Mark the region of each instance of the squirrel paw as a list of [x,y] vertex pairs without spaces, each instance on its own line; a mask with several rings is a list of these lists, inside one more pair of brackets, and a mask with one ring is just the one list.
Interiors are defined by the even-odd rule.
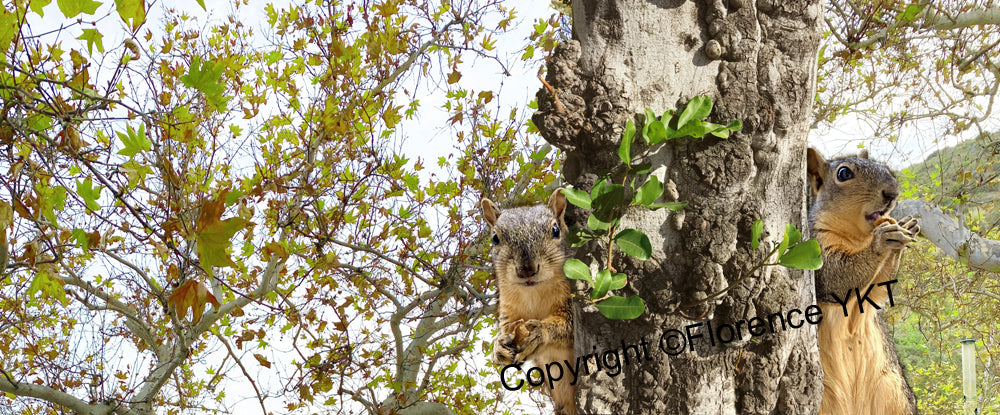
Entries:
[[494,364],[504,366],[515,362],[515,357],[517,353],[515,349],[514,339],[515,337],[513,333],[499,334],[495,339],[493,352],[491,357]]
[[918,219],[914,217],[908,215],[899,220],[898,225],[910,232],[911,237],[914,238],[920,233],[920,228]]
[[543,342],[543,336],[541,327],[541,321],[534,319],[529,319],[520,323],[516,328],[516,341],[518,352],[516,358],[519,361],[526,361],[532,357]]
[[877,243],[882,250],[901,250],[908,244],[913,241],[917,232],[919,232],[919,226],[917,220],[909,216],[902,218],[897,224],[893,221],[888,221],[880,223],[874,230],[874,235]]

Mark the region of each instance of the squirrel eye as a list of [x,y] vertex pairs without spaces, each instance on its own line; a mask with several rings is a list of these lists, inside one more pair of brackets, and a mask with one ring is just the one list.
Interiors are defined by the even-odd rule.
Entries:
[[499,245],[501,243],[497,234],[494,234],[492,238],[492,244],[495,246]]
[[837,171],[836,176],[837,180],[841,182],[849,180],[854,178],[854,174],[849,168],[845,166],[841,166]]
[[552,229],[552,237],[555,238],[559,238],[560,236],[560,228],[558,224],[559,223],[554,223]]

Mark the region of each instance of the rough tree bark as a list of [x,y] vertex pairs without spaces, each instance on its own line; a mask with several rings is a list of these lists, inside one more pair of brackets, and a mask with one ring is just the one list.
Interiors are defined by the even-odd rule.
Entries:
[[[749,254],[751,225],[756,218],[764,219],[766,245],[780,242],[786,222],[805,229],[804,156],[814,90],[821,7],[818,1],[734,0],[695,2],[656,0],[574,0],[574,40],[562,43],[550,59],[547,80],[556,90],[558,104],[546,89],[538,92],[539,110],[532,119],[546,139],[567,153],[563,174],[570,185],[589,191],[601,171],[620,163],[616,152],[626,120],[647,107],[658,113],[685,103],[695,95],[708,95],[716,104],[710,119],[724,124],[735,118],[743,121],[743,130],[725,141],[713,138],[673,140],[653,154],[653,173],[668,185],[665,199],[677,198],[691,202],[682,212],[638,211],[627,214],[622,226],[637,228],[651,237],[654,258],[639,264],[617,254],[613,267],[631,277],[627,288],[645,299],[647,310],[639,319],[623,322],[606,320],[592,305],[577,302],[575,309],[576,355],[581,356],[647,340],[649,360],[636,364],[634,353],[620,375],[612,377],[605,371],[580,377],[577,401],[582,413],[809,414],[817,412],[822,392],[822,373],[817,351],[815,327],[809,325],[751,339],[744,329],[742,339],[720,347],[710,347],[706,336],[690,351],[671,357],[657,347],[662,333],[697,322],[730,323],[806,307],[814,303],[813,274],[768,266],[717,300],[682,308],[723,289],[754,266]],[[603,266],[603,247],[586,246],[576,253],[577,258]],[[585,224],[588,212],[577,209],[570,214],[577,224]]]

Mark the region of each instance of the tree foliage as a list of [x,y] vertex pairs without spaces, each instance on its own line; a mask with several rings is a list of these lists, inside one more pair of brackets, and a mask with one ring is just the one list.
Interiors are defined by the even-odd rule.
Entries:
[[[540,31],[515,25],[515,12],[497,0],[442,2],[387,0],[375,2],[306,1],[283,6],[234,1],[230,17],[202,19],[203,10],[131,0],[57,0],[57,9],[42,1],[6,1],[0,18],[0,169],[2,228],[10,255],[0,281],[0,413],[150,413],[229,412],[235,399],[233,385],[245,385],[261,411],[279,413],[325,407],[335,412],[387,413],[405,408],[444,403],[462,413],[492,412],[498,406],[498,391],[480,385],[494,380],[477,360],[484,350],[478,334],[491,325],[496,299],[483,258],[482,229],[471,208],[480,195],[541,194],[540,184],[552,182],[552,155],[526,133],[525,110],[499,102],[499,88],[472,90],[461,81],[471,63],[505,77],[520,58],[535,66],[531,53],[494,50],[499,36],[552,37],[550,24],[540,21]],[[452,151],[436,160],[408,156],[406,147],[432,128],[418,124],[424,93],[438,92],[449,122],[434,128],[452,136]],[[262,9],[265,21],[249,25],[240,15]],[[69,19],[54,27],[48,17]]]

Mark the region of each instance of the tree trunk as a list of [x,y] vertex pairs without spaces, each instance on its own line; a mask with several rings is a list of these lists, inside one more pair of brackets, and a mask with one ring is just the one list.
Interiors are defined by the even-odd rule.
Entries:
[[[595,358],[589,358],[590,375],[579,375],[577,403],[583,413],[813,414],[818,410],[823,386],[814,325],[751,337],[745,329],[737,340],[712,347],[705,326],[692,329],[694,352],[688,348],[673,357],[660,348],[661,336],[695,323],[730,324],[806,307],[815,303],[813,274],[767,266],[716,300],[691,307],[681,307],[721,291],[753,267],[750,243],[751,224],[759,217],[765,224],[764,243],[757,258],[781,240],[787,222],[805,231],[804,156],[814,90],[821,7],[819,1],[787,2],[774,0],[694,2],[655,0],[573,0],[574,40],[562,43],[550,59],[547,80],[557,92],[557,102],[546,88],[538,93],[539,110],[532,119],[546,139],[566,152],[564,174],[569,185],[588,191],[601,173],[618,164],[617,149],[626,120],[648,107],[658,114],[683,104],[696,95],[707,95],[716,103],[710,120],[724,124],[739,118],[744,128],[727,140],[686,138],[670,141],[652,155],[653,171],[668,186],[664,198],[691,202],[682,212],[630,210],[621,227],[639,229],[651,237],[653,258],[641,263],[616,254],[613,267],[629,276],[629,285],[618,294],[638,294],[646,303],[646,312],[636,320],[610,321],[592,305],[581,301],[575,304],[575,353],[581,361],[590,354],[637,345],[624,351],[621,374],[595,368]],[[605,268],[606,248],[592,243],[577,251],[576,257]],[[583,227],[589,212],[575,208],[568,219]],[[637,363],[637,351],[645,360]]]

